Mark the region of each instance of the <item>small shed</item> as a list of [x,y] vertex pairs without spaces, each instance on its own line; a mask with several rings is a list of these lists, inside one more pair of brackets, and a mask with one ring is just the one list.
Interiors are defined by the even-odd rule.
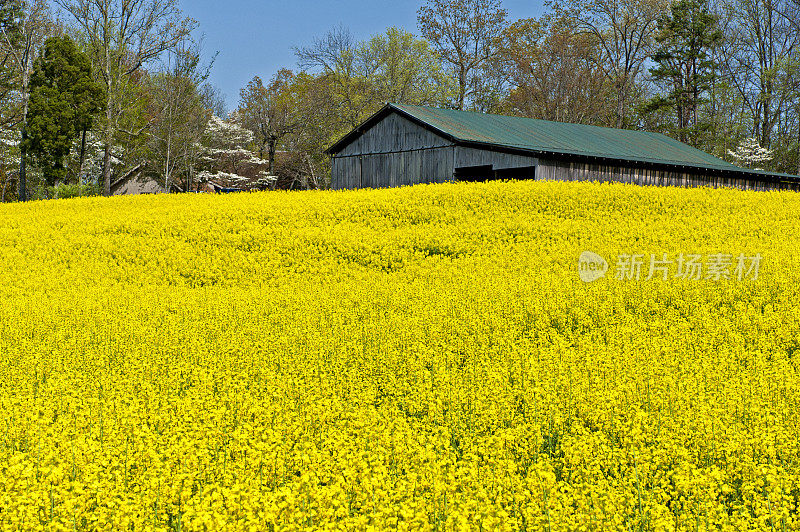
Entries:
[[424,183],[502,179],[545,179],[577,181],[613,181],[644,185],[733,187],[758,190],[781,189],[800,190],[800,177],[739,167],[662,134],[428,107],[396,104],[387,105],[328,149],[332,159],[332,189],[346,189],[391,187]]

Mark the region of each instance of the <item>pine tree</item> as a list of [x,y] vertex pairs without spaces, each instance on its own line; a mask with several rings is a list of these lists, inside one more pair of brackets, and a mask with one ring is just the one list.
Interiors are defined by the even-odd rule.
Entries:
[[699,115],[699,107],[706,99],[716,68],[709,52],[722,37],[722,33],[717,29],[717,20],[708,10],[704,0],[676,0],[672,5],[669,14],[663,16],[659,22],[659,29],[656,39],[659,46],[652,58],[658,65],[650,70],[653,80],[669,88],[666,94],[655,98],[648,103],[647,110],[654,111],[667,108],[673,111],[675,119],[674,133],[678,139],[696,146],[700,145],[703,133],[709,126]]
[[37,59],[31,79],[31,93],[27,119],[27,128],[22,141],[23,151],[32,163],[40,168],[49,187],[65,180],[67,173],[65,160],[70,151],[74,141],[80,133],[90,130],[95,116],[102,111],[105,95],[102,87],[92,79],[90,61],[69,36],[49,38],[46,42],[41,56]]

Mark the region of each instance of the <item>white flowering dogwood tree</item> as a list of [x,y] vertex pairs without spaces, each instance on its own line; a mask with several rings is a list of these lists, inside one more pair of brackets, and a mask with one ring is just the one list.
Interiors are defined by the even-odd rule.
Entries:
[[232,113],[227,121],[213,114],[207,124],[202,140],[199,170],[196,177],[199,183],[208,184],[215,188],[264,189],[272,186],[277,178],[269,173],[269,161],[258,157],[249,148],[254,142],[254,133],[238,124],[236,113]]
[[745,138],[739,144],[735,150],[728,150],[728,154],[741,166],[761,170],[764,164],[768,163],[773,159],[773,154],[772,150],[761,147],[756,138]]

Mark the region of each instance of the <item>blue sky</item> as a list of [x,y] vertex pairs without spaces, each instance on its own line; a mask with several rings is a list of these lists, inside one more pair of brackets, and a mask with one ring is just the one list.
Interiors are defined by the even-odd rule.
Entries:
[[[229,109],[235,108],[240,88],[256,75],[268,80],[280,67],[296,68],[296,61],[291,47],[310,44],[314,37],[323,35],[334,26],[344,23],[359,40],[380,32],[391,26],[397,26],[416,33],[416,12],[423,0],[368,1],[358,0],[311,1],[307,0],[273,1],[243,0],[181,0],[182,11],[199,22],[199,33],[205,34],[204,47],[207,56],[219,51],[210,79],[225,95]],[[536,16],[542,12],[541,0],[506,0],[503,4],[512,19]]]

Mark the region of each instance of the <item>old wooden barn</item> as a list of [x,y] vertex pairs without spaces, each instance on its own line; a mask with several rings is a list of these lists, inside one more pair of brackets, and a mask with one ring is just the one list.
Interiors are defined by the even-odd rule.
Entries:
[[800,177],[742,168],[661,134],[427,107],[395,104],[387,105],[327,150],[332,157],[332,188],[341,189],[392,187],[422,183],[500,179],[544,179],[590,181],[614,181],[644,185],[733,187],[758,190],[779,189],[800,190]]

